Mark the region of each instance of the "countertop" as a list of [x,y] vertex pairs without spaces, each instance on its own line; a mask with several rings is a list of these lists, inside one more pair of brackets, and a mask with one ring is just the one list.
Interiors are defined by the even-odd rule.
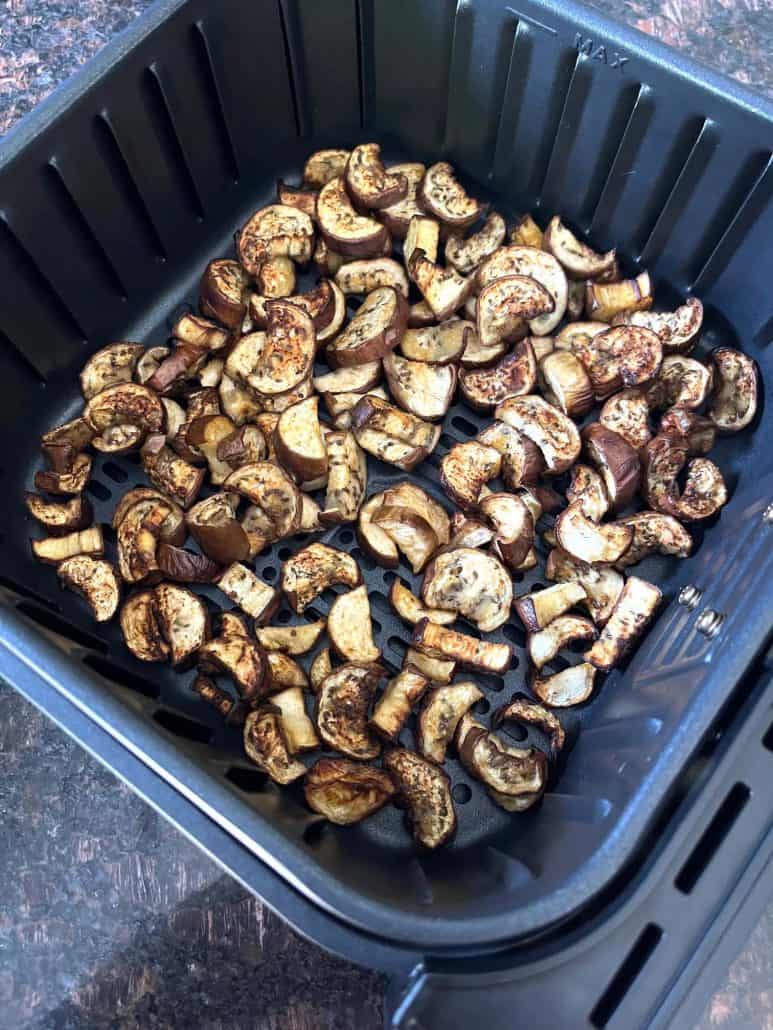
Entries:
[[[384,984],[381,976],[335,958],[300,938],[18,695],[0,685],[0,1030],[334,1030],[377,1030],[382,1026],[381,1003]],[[150,0],[5,0],[0,7],[0,134],[4,132],[150,4]],[[594,6],[647,32],[761,91],[773,94],[773,5],[770,0],[595,0]],[[709,1003],[697,1030],[773,1030],[773,905]]]

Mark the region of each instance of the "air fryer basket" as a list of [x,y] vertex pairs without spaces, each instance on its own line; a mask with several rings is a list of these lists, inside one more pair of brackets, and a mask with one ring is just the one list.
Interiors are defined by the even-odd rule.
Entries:
[[[195,303],[197,279],[210,256],[229,253],[231,235],[251,211],[272,198],[277,175],[293,180],[306,154],[319,147],[379,138],[387,159],[451,159],[474,189],[506,212],[560,213],[598,247],[618,246],[627,271],[648,268],[662,307],[695,292],[707,307],[701,355],[720,342],[739,346],[757,358],[765,381],[773,381],[770,269],[773,262],[773,114],[761,101],[572,6],[525,0],[514,8],[486,0],[358,0],[321,4],[308,0],[166,1],[11,136],[0,156],[0,324],[4,374],[0,382],[3,482],[1,581],[10,604],[0,612],[0,671],[28,667],[307,899],[363,933],[436,954],[490,950],[546,929],[575,913],[623,869],[695,749],[765,640],[773,623],[773,562],[765,512],[773,497],[772,416],[764,405],[752,431],[722,440],[715,452],[733,495],[689,561],[650,560],[640,570],[663,587],[667,603],[629,666],[609,677],[596,700],[568,720],[574,747],[539,809],[513,819],[494,807],[454,760],[448,765],[460,811],[460,831],[453,845],[432,857],[419,857],[392,807],[352,830],[323,825],[304,806],[299,790],[276,790],[243,756],[239,736],[191,694],[188,676],[132,660],[115,625],[97,629],[76,597],[58,592],[52,571],[33,562],[27,542],[32,528],[20,504],[36,467],[39,434],[78,410],[77,372],[88,354],[113,338],[162,342],[182,304]],[[385,602],[390,575],[358,552],[350,526],[324,535],[362,561],[384,657],[398,667],[407,633]],[[90,490],[99,521],[108,522],[117,497],[141,478],[136,460],[99,457]],[[460,403],[447,416],[439,448],[417,473],[438,497],[437,462],[448,447],[476,432],[481,420]],[[523,636],[516,619],[500,631],[515,647],[514,665],[504,680],[483,679],[487,708],[508,698],[524,680]],[[304,543],[296,537],[257,559],[257,571],[276,581],[281,560]],[[397,471],[371,460],[369,492],[382,489]],[[34,643],[43,632],[67,650],[63,665]],[[678,606],[675,595],[689,582],[701,592],[696,610]],[[715,611],[714,636],[698,632],[698,618]],[[541,579],[537,570],[518,585],[524,591]]]

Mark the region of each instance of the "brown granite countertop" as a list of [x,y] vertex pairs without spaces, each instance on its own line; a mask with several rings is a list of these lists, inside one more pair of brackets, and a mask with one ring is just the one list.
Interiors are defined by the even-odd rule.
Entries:
[[[243,1030],[349,1030],[376,1030],[382,1025],[381,1002],[384,985],[381,976],[336,959],[296,935],[11,689],[0,686],[0,1030]],[[4,132],[142,11],[151,0],[5,0],[0,7],[0,134]],[[593,6],[647,32],[761,91],[773,94],[773,3],[769,0],[593,0]],[[773,905],[711,1001],[697,1030],[773,1030]]]

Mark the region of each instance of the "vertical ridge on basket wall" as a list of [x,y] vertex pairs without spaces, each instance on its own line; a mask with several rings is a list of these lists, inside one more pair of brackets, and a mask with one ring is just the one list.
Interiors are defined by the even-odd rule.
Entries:
[[241,179],[247,180],[281,166],[281,158],[298,136],[293,98],[292,72],[287,63],[278,0],[252,0],[248,16],[244,17],[244,5],[237,0],[218,0],[218,4],[208,4],[195,24],[207,44],[207,51],[222,113],[234,151]]
[[419,6],[409,0],[359,0],[363,33],[363,74],[369,123],[381,132],[398,137],[409,157],[437,159],[443,143],[452,79],[452,51],[457,5],[455,0],[427,0]]

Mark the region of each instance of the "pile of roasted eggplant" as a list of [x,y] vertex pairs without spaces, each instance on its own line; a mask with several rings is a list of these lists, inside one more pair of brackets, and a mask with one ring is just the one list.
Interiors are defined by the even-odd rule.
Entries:
[[[82,414],[43,435],[44,464],[25,499],[29,513],[49,535],[31,542],[36,558],[55,565],[61,583],[81,593],[100,623],[118,615],[127,647],[140,660],[196,670],[191,689],[243,730],[246,755],[278,785],[302,779],[309,808],[337,824],[357,823],[390,801],[404,807],[418,845],[433,849],[453,837],[457,817],[444,762],[450,749],[503,809],[522,813],[540,798],[566,735],[557,711],[589,700],[599,674],[617,667],[654,617],[662,592],[629,570],[652,552],[685,558],[693,547],[688,525],[715,516],[728,498],[721,471],[707,456],[718,433],[735,433],[754,420],[759,375],[752,359],[724,346],[702,360],[690,355],[704,320],[701,302],[691,297],[675,311],[655,313],[649,275],[623,279],[615,252],[596,253],[555,216],[543,231],[528,214],[513,226],[466,192],[448,163],[383,165],[378,144],[313,153],[298,187],[279,181],[276,202],[257,211],[236,236],[236,257],[212,260],[201,279],[199,313],[184,313],[165,344],[112,343],[92,356],[81,373]],[[361,548],[384,569],[405,563],[423,578],[418,595],[395,575],[389,601],[410,632],[402,669],[390,677],[374,635],[367,587],[354,556],[319,540],[289,551],[276,586],[256,575],[252,561],[271,544],[353,522]],[[116,560],[108,562],[86,491],[94,454],[138,453],[149,485],[128,490],[113,514]],[[513,610],[526,631],[531,670],[486,725],[473,715],[485,675],[507,676],[512,664],[511,645],[485,638],[513,618]],[[449,506],[438,503],[409,474],[432,454],[456,395],[491,421],[474,439],[454,444],[436,463]],[[333,586],[337,588],[326,618],[271,625],[282,598],[299,617]],[[537,533],[549,548],[544,572],[551,585],[517,597],[513,581],[538,564]],[[545,747],[516,747],[497,731],[506,722],[537,727]],[[368,456],[404,471],[382,492],[368,494]],[[194,584],[215,584],[234,607],[214,615]],[[296,271],[312,263],[320,273],[316,287],[299,292]],[[583,644],[582,659],[546,675],[545,666]],[[309,767],[298,756],[318,749],[332,753]],[[307,671],[297,659],[317,650]]]

